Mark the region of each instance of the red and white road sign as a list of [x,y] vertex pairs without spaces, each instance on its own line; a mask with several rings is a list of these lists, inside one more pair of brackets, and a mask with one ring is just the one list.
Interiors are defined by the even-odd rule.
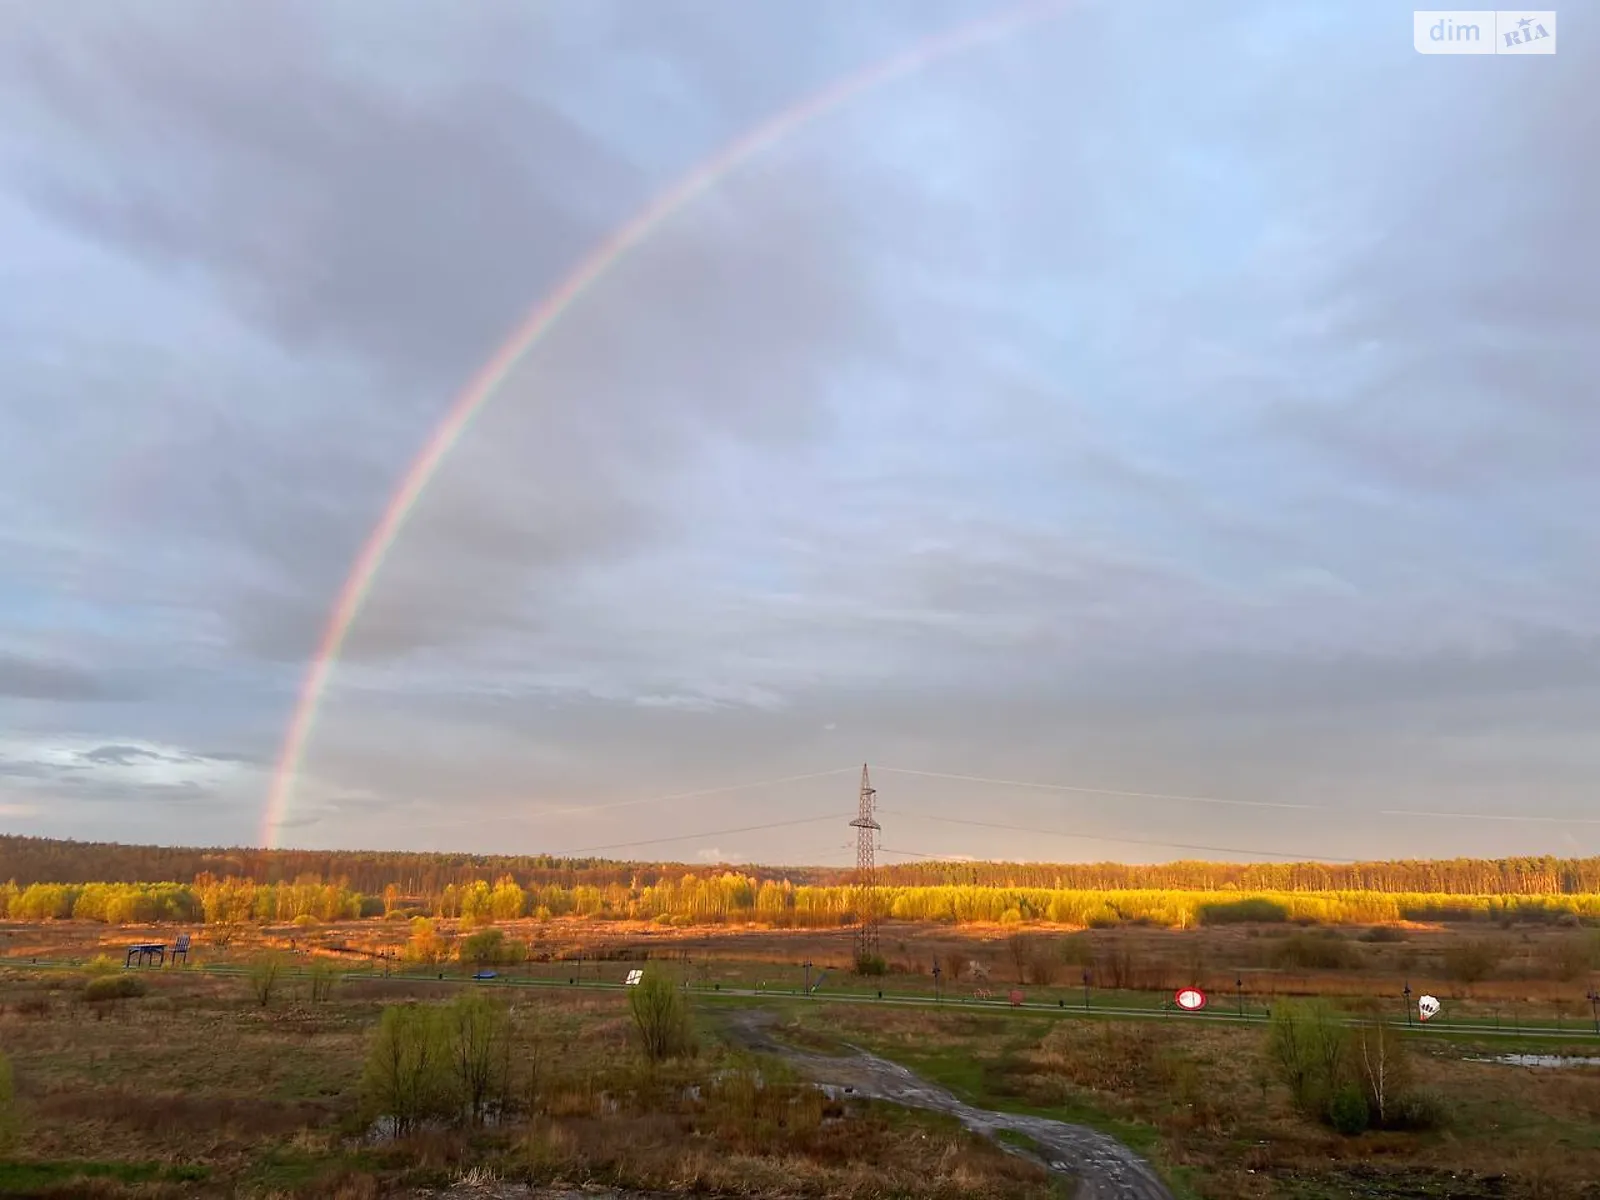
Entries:
[[1190,1011],[1198,1010],[1204,1008],[1207,1002],[1207,997],[1201,989],[1194,987],[1187,987],[1178,990],[1175,994],[1174,1001],[1179,1008]]

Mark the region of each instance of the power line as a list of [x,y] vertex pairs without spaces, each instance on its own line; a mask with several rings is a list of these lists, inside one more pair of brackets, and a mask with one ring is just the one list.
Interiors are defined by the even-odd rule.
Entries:
[[[853,767],[835,769],[784,776],[772,779],[593,805],[579,805],[542,809],[531,812],[521,810],[505,814],[475,818],[475,824],[521,824],[531,819],[562,815],[580,815],[622,808],[656,804],[776,786],[789,783],[835,776],[851,773]],[[395,827],[408,830],[421,830],[441,828],[458,828],[460,821],[447,822],[409,823]]]
[[686,841],[750,832],[837,820],[850,813],[835,813],[822,816],[693,833],[660,838],[605,844],[550,853],[552,857],[567,858],[604,850],[621,849]]
[[539,810],[527,815],[536,817],[605,811],[619,808],[654,804],[774,786],[795,782],[834,776],[849,773],[854,769],[847,767],[836,769],[785,776],[773,779],[670,794],[665,795],[603,804]]
[[1409,816],[1463,820],[1481,820],[1519,822],[1536,822],[1566,824],[1600,825],[1600,819],[1588,818],[1517,815],[1411,810],[1379,810],[1379,815],[1392,816]]
[[1232,806],[1300,810],[1320,810],[1326,806],[1319,805],[1240,800],[1182,794],[1155,793],[1083,786],[1021,781],[942,772],[888,767],[879,767],[881,772],[1023,788],[1036,790],[1197,803]]
[[1147,845],[1159,848],[1191,850],[1218,853],[1239,854],[1308,862],[1358,863],[1364,860],[1316,854],[1289,853],[1246,848],[1205,845],[1131,838],[1094,836],[1013,824],[942,817],[896,810],[880,810],[886,813],[923,820],[1028,833],[1073,840],[1115,844]]

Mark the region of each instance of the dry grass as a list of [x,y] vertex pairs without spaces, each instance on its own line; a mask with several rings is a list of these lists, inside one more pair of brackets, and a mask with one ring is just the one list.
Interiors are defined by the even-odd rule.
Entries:
[[[980,1200],[1042,1195],[1045,1173],[939,1120],[861,1105],[830,1105],[819,1092],[777,1078],[759,1080],[704,1035],[699,1058],[646,1072],[637,1063],[624,995],[616,992],[515,993],[513,1015],[522,1035],[521,1063],[539,1067],[522,1095],[535,1111],[517,1122],[475,1132],[427,1129],[396,1143],[366,1144],[355,1098],[366,1038],[384,1004],[412,996],[427,1002],[452,995],[435,987],[378,980],[341,990],[330,1003],[257,1006],[245,982],[183,972],[149,973],[150,994],[113,1005],[87,1005],[55,975],[10,970],[0,982],[0,1039],[13,1059],[27,1124],[26,1158],[0,1166],[0,1193],[7,1193],[7,1170],[46,1172],[54,1182],[28,1184],[36,1194],[107,1196],[176,1195],[170,1173],[203,1167],[205,1178],[184,1178],[181,1195],[370,1198],[394,1187],[447,1183],[471,1171],[490,1171],[506,1179],[589,1180],[669,1191],[720,1189],[751,1196],[782,1185],[786,1195],[927,1196]],[[115,1009],[102,1020],[90,1010]]]
[[1450,1124],[1436,1134],[1374,1133],[1347,1139],[1298,1115],[1268,1068],[1260,1029],[1163,1022],[1052,1021],[1011,1015],[803,1006],[797,1020],[817,1041],[845,1038],[907,1063],[983,1104],[1037,1111],[1100,1125],[1123,1136],[1181,1177],[1186,1170],[1193,1193],[1208,1200],[1237,1197],[1430,1196],[1491,1197],[1584,1196],[1579,1183],[1600,1181],[1600,1069],[1531,1070],[1471,1059],[1481,1052],[1442,1042],[1415,1043],[1410,1052],[1417,1084],[1447,1098]]

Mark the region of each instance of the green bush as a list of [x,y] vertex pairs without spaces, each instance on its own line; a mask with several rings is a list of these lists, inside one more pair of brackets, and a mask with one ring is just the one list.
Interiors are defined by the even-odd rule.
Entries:
[[1283,1001],[1273,1005],[1268,1033],[1268,1058],[1290,1091],[1296,1106],[1306,1114],[1325,1114],[1332,1097],[1346,1080],[1349,1063],[1349,1031],[1342,1023],[1341,1015],[1324,1000],[1303,1002]]
[[864,955],[857,958],[856,963],[856,974],[864,976],[884,976],[887,972],[887,961],[880,955]]
[[85,1000],[89,1002],[101,1002],[140,996],[146,993],[146,986],[143,980],[131,975],[101,975],[89,980],[85,986],[83,994]]
[[1328,1120],[1336,1131],[1346,1136],[1357,1136],[1368,1128],[1370,1117],[1368,1101],[1361,1088],[1353,1084],[1346,1084],[1334,1092],[1328,1108]]
[[452,1115],[459,1110],[451,1069],[450,1035],[443,1008],[409,1004],[385,1007],[369,1045],[361,1082],[362,1103],[367,1115],[387,1119],[393,1136],[405,1136],[430,1119]]
[[1428,1089],[1415,1089],[1407,1092],[1400,1096],[1394,1107],[1394,1114],[1387,1126],[1392,1129],[1414,1131],[1436,1130],[1449,1122],[1449,1111],[1447,1103],[1441,1095]]
[[505,960],[506,940],[502,931],[491,928],[473,934],[463,939],[460,944],[460,958],[462,962],[480,966],[497,965]]
[[1287,921],[1289,916],[1287,907],[1267,898],[1255,897],[1229,902],[1212,902],[1199,905],[1195,912],[1200,924],[1209,925],[1248,923],[1277,923]]
[[498,1103],[503,1107],[509,1095],[512,1052],[512,1027],[508,1011],[502,1003],[481,993],[471,992],[459,997],[445,1009],[444,1028],[449,1050],[452,1096],[456,1112],[463,1111],[473,1124],[481,1123],[492,1105]]
[[686,998],[681,990],[669,976],[654,968],[647,968],[638,984],[629,989],[629,1004],[644,1056],[652,1063],[689,1053],[693,1044],[692,1028]]

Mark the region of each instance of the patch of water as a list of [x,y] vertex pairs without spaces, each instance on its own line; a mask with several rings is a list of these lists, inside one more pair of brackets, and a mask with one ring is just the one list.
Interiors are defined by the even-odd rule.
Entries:
[[1600,1056],[1578,1056],[1539,1054],[1503,1054],[1492,1056],[1471,1058],[1467,1061],[1498,1063],[1532,1068],[1547,1067],[1551,1068],[1600,1066]]

